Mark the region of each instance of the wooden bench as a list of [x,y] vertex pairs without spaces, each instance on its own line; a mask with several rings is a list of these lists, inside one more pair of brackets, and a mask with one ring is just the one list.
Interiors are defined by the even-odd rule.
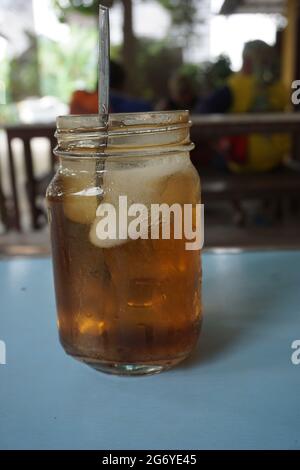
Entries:
[[[288,196],[299,197],[300,189],[300,172],[283,169],[269,173],[250,175],[235,175],[201,167],[201,161],[195,161],[201,175],[203,199],[205,202],[252,198],[269,198]],[[288,133],[293,136],[294,144],[294,158],[300,160],[300,113],[271,113],[273,114],[213,115],[192,115],[193,126],[191,130],[191,138],[199,147],[198,152],[201,156],[201,141],[214,141],[223,136],[256,133]],[[29,125],[7,126],[6,129],[8,142],[10,178],[14,205],[14,227],[21,231],[18,195],[16,180],[14,157],[12,146],[13,139],[18,138],[23,140],[27,190],[33,229],[39,228],[39,210],[37,204],[37,196],[43,192],[51,175],[47,175],[42,182],[34,174],[31,146],[30,141],[36,137],[45,137],[50,140],[51,150],[56,144],[54,135],[55,129],[54,125]],[[52,152],[49,156],[53,170],[55,164]]]
[[[19,205],[19,198],[16,174],[14,152],[13,153],[12,140],[19,139],[23,142],[26,177],[26,186],[29,203],[31,219],[31,227],[37,230],[40,226],[39,219],[40,211],[37,205],[37,197],[40,193],[39,186],[46,187],[45,180],[50,182],[51,177],[54,171],[55,159],[54,160],[53,150],[56,144],[56,140],[54,136],[55,129],[55,125],[18,125],[6,127],[8,148],[10,179],[14,206],[14,228],[21,232],[21,225]],[[31,147],[31,142],[33,138],[47,138],[50,142],[50,149],[49,158],[51,166],[51,172],[43,178],[44,181],[40,181],[34,173],[32,148]]]
[[[195,156],[195,164],[200,174],[202,182],[202,192],[204,202],[229,200],[258,199],[281,198],[286,196],[300,198],[300,172],[285,168],[280,168],[268,173],[242,174],[233,174],[229,172],[223,172],[202,166],[200,158]],[[216,141],[219,137],[257,133],[290,133],[293,138],[294,159],[300,163],[300,148],[299,144],[300,132],[300,113],[271,113],[273,114],[211,115],[192,116],[193,125],[191,131],[192,140],[199,146],[198,154],[201,158],[201,141]]]
[[259,198],[268,199],[286,197],[300,197],[300,172],[296,172],[285,168],[281,168],[273,172],[261,174],[240,174],[220,173],[216,171],[200,171],[202,185],[201,186],[204,202],[224,200],[243,199],[255,199]]

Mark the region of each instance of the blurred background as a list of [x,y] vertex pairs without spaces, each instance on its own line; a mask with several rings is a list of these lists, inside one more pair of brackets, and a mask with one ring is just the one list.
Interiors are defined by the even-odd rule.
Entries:
[[[300,152],[299,137],[300,121],[297,99],[292,100],[293,82],[300,78],[300,3],[296,0],[104,0],[100,2],[110,7],[111,33],[111,112],[127,112],[174,109],[189,109],[193,119],[192,138],[196,145],[192,159],[201,177],[206,220],[205,247],[294,247],[300,245]],[[91,0],[0,0],[0,252],[8,254],[36,254],[49,252],[47,222],[44,194],[56,165],[52,154],[56,115],[70,113],[93,113],[97,111],[97,48],[98,34],[97,15],[99,2]]]

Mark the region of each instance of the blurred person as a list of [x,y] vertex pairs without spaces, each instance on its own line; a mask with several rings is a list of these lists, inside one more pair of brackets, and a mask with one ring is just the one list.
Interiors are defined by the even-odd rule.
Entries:
[[182,72],[178,71],[170,78],[168,85],[169,95],[167,98],[162,100],[157,104],[156,109],[161,111],[174,110],[188,110],[192,112],[198,101],[198,97],[195,89],[195,85],[192,79],[188,76]]
[[70,105],[70,114],[74,114],[78,115],[83,114],[98,114],[98,91],[89,92],[85,90],[76,90],[73,94],[71,98]]
[[[6,203],[6,199],[0,183],[0,222],[2,223],[3,227],[3,232],[7,231],[9,223],[7,209]],[[1,175],[0,173],[0,177],[1,179]]]
[[[114,61],[110,61],[110,112],[114,113],[147,112],[152,110],[151,104],[144,100],[126,95],[124,91],[126,79],[126,74],[122,65]],[[71,114],[98,114],[98,89],[92,92],[81,90],[75,91],[72,96],[70,106],[70,110]]]
[[[228,79],[226,85],[213,93],[206,99],[201,101],[196,108],[196,112],[203,113],[239,113],[282,112],[286,110],[289,103],[288,94],[284,86],[280,81],[276,54],[274,48],[260,40],[246,42],[243,53],[243,64],[240,72],[232,74]],[[279,134],[253,134],[245,136],[235,136],[222,139],[218,153],[219,165],[223,158],[223,165],[235,172],[262,172],[271,170],[281,165],[290,148],[290,136]]]
[[152,107],[151,103],[145,100],[127,95],[124,90],[127,77],[123,66],[116,62],[112,61],[110,67],[110,105],[113,113],[117,113],[140,112],[147,112],[152,111],[153,107]]

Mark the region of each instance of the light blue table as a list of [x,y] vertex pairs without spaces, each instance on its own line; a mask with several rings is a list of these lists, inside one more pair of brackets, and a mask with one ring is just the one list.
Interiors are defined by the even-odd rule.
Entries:
[[300,367],[291,363],[291,341],[300,338],[300,252],[261,252],[210,254],[204,255],[204,291],[205,319],[199,350],[193,359],[184,365],[161,375],[138,378],[122,378],[103,375],[66,356],[60,346],[57,337],[51,266],[50,259],[29,259],[5,260],[0,262],[1,295],[0,340],[6,341],[7,365],[0,365],[0,449],[62,449],[164,449],[266,448],[300,449]]

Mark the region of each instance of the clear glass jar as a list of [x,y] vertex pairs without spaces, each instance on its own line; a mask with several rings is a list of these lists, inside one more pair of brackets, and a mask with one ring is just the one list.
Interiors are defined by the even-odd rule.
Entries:
[[[148,210],[152,204],[178,204],[182,208],[187,204],[200,204],[200,179],[190,160],[189,152],[193,147],[189,138],[190,121],[188,111],[171,112],[122,114],[110,115],[108,130],[102,127],[98,116],[68,116],[57,118],[57,133],[58,145],[55,152],[60,162],[58,170],[47,191],[47,200],[51,233],[54,273],[60,340],[67,353],[99,370],[112,373],[135,375],[159,372],[185,359],[195,347],[199,334],[201,322],[201,264],[200,249],[187,250],[185,234],[180,238],[173,233],[175,218],[170,217],[171,227],[169,238],[162,235],[163,217],[154,221],[150,218],[140,231],[140,238],[133,239],[126,233],[118,231],[118,225],[125,209],[120,204],[120,196],[126,197],[128,208],[133,204],[141,204]],[[97,228],[100,219],[98,209],[107,203],[114,207],[117,228],[114,238],[99,238]],[[152,226],[160,227],[158,238],[152,237]]]

